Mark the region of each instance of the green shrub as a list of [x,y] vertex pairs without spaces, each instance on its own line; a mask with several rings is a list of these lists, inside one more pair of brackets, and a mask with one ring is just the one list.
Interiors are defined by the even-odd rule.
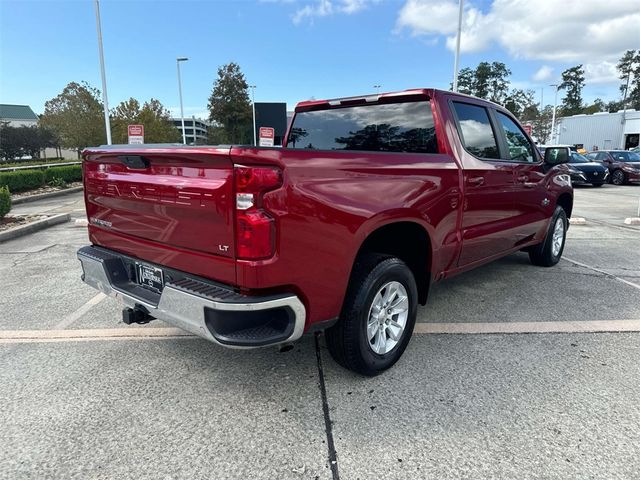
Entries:
[[0,219],[4,218],[4,217],[11,209],[11,198],[9,189],[6,187],[0,187]]
[[55,177],[50,180],[49,179],[48,185],[52,187],[61,188],[66,188],[67,186],[67,182],[61,178],[57,177]]
[[66,183],[76,182],[82,180],[82,169],[80,165],[74,165],[68,166],[52,167],[44,170],[45,177],[44,182],[49,184],[55,179],[59,179]]
[[18,170],[18,171],[4,172],[0,172],[0,187],[8,187],[9,190],[13,192],[19,192],[43,187],[45,175],[43,170]]

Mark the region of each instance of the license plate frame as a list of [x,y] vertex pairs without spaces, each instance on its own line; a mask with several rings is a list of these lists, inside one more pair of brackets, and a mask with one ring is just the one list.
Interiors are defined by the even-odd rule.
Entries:
[[162,269],[149,265],[140,263],[136,263],[137,283],[142,286],[158,293],[161,293],[164,287],[164,273]]

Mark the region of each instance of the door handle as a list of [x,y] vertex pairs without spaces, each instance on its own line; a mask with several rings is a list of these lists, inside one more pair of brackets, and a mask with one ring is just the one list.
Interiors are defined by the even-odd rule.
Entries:
[[521,183],[523,183],[527,182],[528,178],[529,178],[528,175],[521,175],[517,177],[517,181]]
[[467,179],[467,183],[470,185],[475,186],[480,186],[484,184],[484,177],[480,176],[478,177],[472,177]]

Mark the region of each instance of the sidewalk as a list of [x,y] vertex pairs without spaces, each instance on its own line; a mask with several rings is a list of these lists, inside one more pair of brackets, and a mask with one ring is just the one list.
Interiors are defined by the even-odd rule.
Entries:
[[45,214],[52,215],[62,213],[71,213],[72,220],[76,218],[85,218],[84,199],[83,192],[73,192],[68,195],[60,196],[17,205],[13,206],[10,213],[15,215],[38,214]]

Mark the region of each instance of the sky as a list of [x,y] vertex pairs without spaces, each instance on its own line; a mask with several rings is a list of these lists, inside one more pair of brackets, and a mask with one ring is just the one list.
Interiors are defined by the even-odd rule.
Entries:
[[[185,115],[207,118],[207,102],[220,64],[237,61],[250,84],[255,84],[255,101],[286,101],[290,111],[298,101],[373,93],[377,84],[382,92],[421,87],[449,88],[452,77],[458,9],[458,0],[323,0],[147,1],[100,0],[109,107],[133,97],[141,101],[157,98],[178,117],[179,113],[176,57],[186,56],[190,60],[181,64]],[[553,87],[564,69],[582,63],[586,70],[586,84],[583,94],[585,101],[619,99],[616,63],[625,49],[640,48],[640,0],[465,0],[460,67],[474,67],[481,61],[502,61],[511,69],[512,87],[534,89],[538,100],[543,87],[544,104],[553,103]],[[27,104],[40,115],[46,101],[58,95],[69,81],[85,81],[102,90],[93,0],[62,1],[0,0],[0,103]]]

